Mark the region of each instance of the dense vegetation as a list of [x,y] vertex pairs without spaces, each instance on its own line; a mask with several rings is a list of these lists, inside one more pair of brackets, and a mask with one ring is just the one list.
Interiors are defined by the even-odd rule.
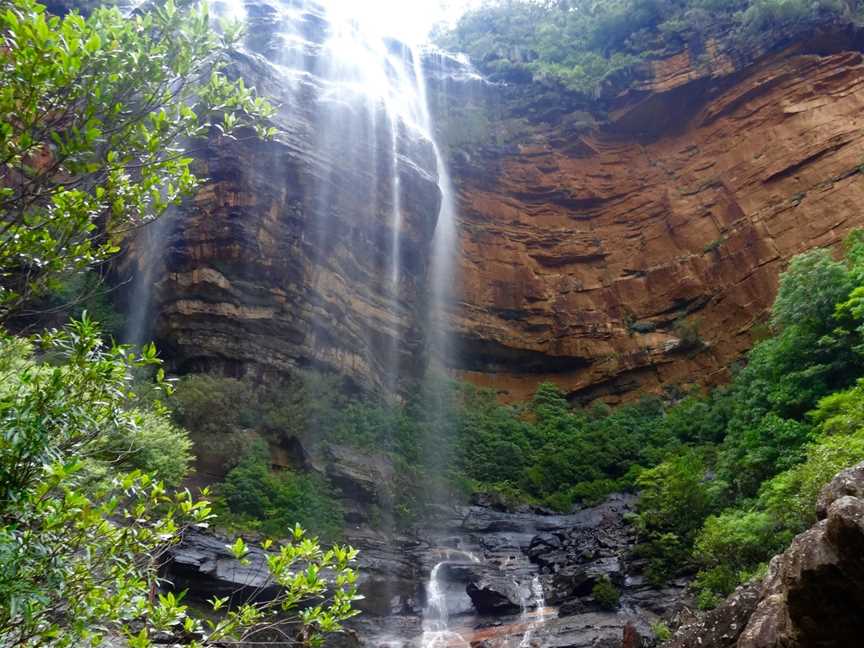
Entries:
[[[180,142],[215,131],[229,136],[245,125],[266,136],[269,105],[221,72],[238,30],[228,26],[221,37],[212,30],[206,8],[190,2],[178,8],[170,0],[157,9],[128,18],[115,9],[98,8],[86,19],[73,12],[61,19],[31,0],[9,0],[0,13],[0,565],[0,643],[5,647],[98,646],[106,636],[124,637],[130,648],[147,648],[155,634],[184,634],[195,647],[247,641],[259,631],[287,619],[313,643],[351,615],[355,594],[354,549],[337,546],[325,551],[299,527],[281,529],[290,539],[267,562],[273,579],[285,587],[271,602],[246,602],[214,598],[209,618],[199,617],[159,580],[163,555],[190,528],[208,526],[213,518],[210,504],[178,488],[191,462],[189,435],[172,422],[158,395],[169,391],[152,344],[138,350],[111,344],[78,304],[65,303],[64,290],[82,291],[98,274],[96,267],[114,254],[127,229],[150,220],[199,186]],[[80,316],[63,327],[27,338],[10,334],[3,328],[24,304]],[[239,539],[229,547],[236,559],[246,561],[249,548]]]
[[[76,316],[66,327],[31,337],[0,334],[0,628],[0,644],[14,646],[96,645],[105,632],[126,635],[132,648],[146,648],[154,631],[180,627],[201,637],[199,645],[244,638],[277,615],[295,614],[298,601],[317,600],[300,619],[315,632],[329,632],[352,613],[354,550],[338,546],[325,552],[294,523],[298,521],[330,540],[344,527],[342,506],[333,485],[306,467],[273,469],[272,449],[296,436],[313,455],[333,444],[388,455],[397,469],[390,511],[381,511],[381,523],[411,524],[429,503],[479,492],[496,493],[504,502],[538,504],[561,510],[597,501],[616,489],[642,492],[637,523],[653,581],[660,582],[683,570],[696,572],[701,603],[709,607],[813,521],[813,504],[820,488],[837,470],[864,457],[864,235],[853,234],[840,261],[821,250],[798,256],[783,276],[772,319],[772,335],[755,347],[728,387],[706,394],[670,394],[612,410],[604,407],[573,408],[554,384],[541,385],[529,403],[502,406],[492,394],[447,381],[429,381],[397,404],[349,396],[334,380],[310,375],[264,386],[227,378],[192,376],[181,380],[168,410],[162,402],[167,387],[153,347],[135,350],[114,345],[68,295],[99,292],[98,265],[112,256],[125,230],[152,219],[199,185],[179,141],[249,125],[267,136],[262,120],[271,110],[249,90],[224,78],[219,66],[236,32],[214,37],[206,13],[184,2],[129,21],[112,9],[97,9],[90,18],[52,18],[31,0],[12,0],[0,18],[0,321],[7,322],[24,303]],[[853,16],[858,2],[763,0],[745,2],[620,0],[616,2],[514,2],[487,7],[467,16],[452,35],[489,69],[529,72],[586,92],[615,70],[629,69],[657,34],[685,37],[705,19],[745,35],[775,24],[804,25],[821,14]],[[216,487],[216,507],[229,526],[291,537],[269,564],[286,594],[263,605],[239,605],[206,624],[173,594],[158,593],[160,557],[188,528],[212,524],[211,505],[177,488],[188,474],[193,440],[225,457],[225,478]],[[609,608],[617,605],[618,591],[603,580],[592,594]],[[242,560],[250,549],[240,540],[230,549]]]
[[606,79],[629,74],[639,63],[686,44],[697,54],[704,48],[706,36],[718,34],[750,45],[771,38],[771,32],[802,33],[816,23],[832,17],[855,21],[861,18],[862,3],[857,0],[489,0],[480,7],[465,14],[455,26],[438,34],[437,40],[446,48],[466,52],[480,69],[494,78],[551,81],[575,91],[594,94]]
[[[292,437],[300,438],[311,453],[332,444],[357,448],[360,453],[383,453],[390,456],[398,467],[397,483],[393,485],[394,511],[397,523],[408,524],[420,514],[433,493],[442,499],[481,491],[495,493],[512,502],[530,502],[564,510],[578,502],[597,501],[612,491],[634,487],[637,465],[655,465],[680,444],[661,424],[662,405],[657,398],[619,409],[597,408],[587,411],[573,410],[553,384],[542,385],[530,404],[501,405],[491,393],[453,382],[432,382],[409,396],[404,404],[394,404],[344,395],[335,383],[312,375],[289,383],[255,387],[241,380],[201,375],[179,380],[173,402],[176,420],[227,460],[226,482],[215,490],[240,519],[266,521],[265,507],[244,507],[232,495],[236,481],[243,479],[248,497],[266,501],[278,498],[276,485],[262,480],[248,481],[247,476],[265,461],[258,449],[250,452],[260,458],[252,463],[249,448],[263,438],[275,446]],[[335,500],[325,507],[326,494],[318,500],[319,524],[340,514]],[[298,485],[313,477],[285,469],[280,478]],[[302,509],[290,507],[302,519]]]
[[[175,402],[176,420],[211,440],[221,438],[226,448],[249,437],[227,432],[255,428],[260,436],[276,444],[288,437],[300,437],[310,449],[334,443],[389,455],[400,468],[393,495],[397,522],[411,523],[431,498],[491,491],[510,503],[529,502],[560,510],[598,501],[614,490],[639,491],[642,496],[637,523],[643,540],[641,550],[650,561],[649,578],[659,583],[679,572],[697,570],[701,601],[706,607],[763,566],[766,560],[814,521],[813,505],[821,487],[839,470],[864,458],[864,383],[857,382],[864,373],[864,235],[857,231],[847,240],[845,259],[839,262],[823,249],[797,256],[782,277],[770,324],[774,333],[755,346],[729,386],[704,394],[669,393],[612,410],[601,406],[574,409],[554,385],[541,384],[530,403],[502,406],[492,394],[454,383],[429,383],[398,405],[345,396],[334,382],[314,377],[258,389],[256,402],[246,382],[196,375],[180,381]],[[264,468],[245,459],[230,470],[221,493],[236,515],[265,520],[267,507],[257,502],[278,501],[283,487],[266,481]],[[324,492],[314,503],[303,504],[320,519],[337,520],[338,504]],[[252,504],[236,498],[236,484],[241,483]],[[297,493],[299,475],[283,477]],[[295,515],[303,517],[301,504],[289,504]]]

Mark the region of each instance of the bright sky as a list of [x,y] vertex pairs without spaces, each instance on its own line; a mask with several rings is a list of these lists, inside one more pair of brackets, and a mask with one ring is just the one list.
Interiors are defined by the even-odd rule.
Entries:
[[466,9],[480,4],[481,0],[330,0],[335,4],[339,4],[341,8],[355,15],[378,31],[412,42],[422,41],[436,23],[443,21],[455,21]]

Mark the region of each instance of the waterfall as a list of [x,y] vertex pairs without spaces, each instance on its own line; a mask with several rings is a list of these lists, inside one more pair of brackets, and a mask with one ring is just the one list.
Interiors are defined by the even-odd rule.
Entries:
[[135,265],[137,269],[132,275],[129,281],[126,315],[121,341],[126,344],[141,345],[150,341],[152,333],[154,315],[153,310],[155,293],[162,259],[166,252],[167,243],[173,224],[175,211],[172,207],[157,220],[142,227],[135,232],[133,244]]
[[[523,602],[523,622],[527,622],[526,629],[518,648],[533,648],[532,641],[535,632],[537,628],[542,626],[545,621],[545,607],[546,609],[545,597],[542,582],[539,575],[535,575],[532,580],[530,588],[530,595],[529,599]],[[529,619],[529,608],[535,608],[533,619]]]
[[[450,273],[453,253],[453,202],[447,166],[435,137],[427,96],[422,47],[419,43],[396,39],[367,15],[368,6],[339,0],[293,3],[270,3],[281,11],[281,25],[276,28],[282,48],[274,52],[272,44],[264,46],[267,57],[276,61],[279,73],[296,85],[288,89],[289,109],[298,110],[311,92],[317,93],[314,113],[309,120],[312,132],[310,142],[323,167],[312,188],[315,197],[314,222],[306,226],[322,255],[317,276],[312,278],[310,300],[320,312],[327,310],[323,305],[351,297],[336,294],[338,278],[346,269],[331,266],[339,251],[335,243],[343,229],[363,224],[365,232],[388,232],[378,240],[358,242],[369,247],[367,256],[387,247],[390,251],[380,257],[377,273],[364,278],[362,298],[369,306],[372,327],[358,321],[354,364],[375,368],[383,376],[382,385],[390,395],[401,392],[406,338],[412,311],[422,302],[422,294],[430,290],[433,310],[442,302],[434,296],[444,294],[438,287]],[[410,191],[412,174],[426,175],[438,184],[442,202],[437,214],[422,215],[430,221],[437,217],[427,281],[424,286],[416,270],[408,272],[406,265],[416,265],[420,253],[422,225],[416,214],[406,215],[402,192]],[[328,336],[329,321],[325,315],[315,327],[311,345],[323,364],[339,364]],[[320,16],[323,29],[303,27],[312,15]],[[360,194],[354,186],[346,186],[345,176],[359,177]],[[436,341],[446,336],[431,333],[428,338]],[[439,324],[443,318],[437,315],[433,319]]]
[[[403,391],[406,378],[418,378],[421,332],[430,347],[443,348],[444,303],[453,277],[455,207],[443,144],[436,140],[427,94],[426,66],[433,60],[416,30],[391,33],[399,21],[376,6],[344,0],[217,0],[212,7],[213,16],[246,22],[247,30],[231,73],[244,75],[277,105],[277,139],[296,154],[300,165],[279,189],[293,200],[289,217],[295,220],[299,243],[286,252],[303,251],[303,275],[296,278],[300,289],[287,295],[286,307],[301,313],[307,323],[295,343],[312,356],[301,356],[297,364],[374,379],[368,387],[393,394]],[[169,231],[156,225],[147,227],[156,254],[140,258],[137,284],[130,300],[128,340],[139,342],[150,336],[152,286],[165,277],[158,255]],[[247,190],[246,171],[227,164],[219,179],[228,194],[207,215],[220,224],[243,213],[245,205],[234,205],[230,200]],[[245,258],[231,258],[228,279],[246,281]],[[181,209],[177,221],[179,241],[193,239],[185,232],[187,210]],[[336,317],[350,336],[334,339],[332,322]],[[412,12],[392,2],[404,18]],[[225,149],[213,148],[217,158]],[[266,146],[255,154],[268,155]]]
[[469,644],[463,636],[450,628],[450,618],[446,585],[441,572],[449,565],[457,563],[460,557],[467,562],[476,563],[480,562],[479,558],[470,552],[459,550],[445,550],[444,558],[433,566],[426,585],[426,606],[423,611],[421,648],[469,648]]

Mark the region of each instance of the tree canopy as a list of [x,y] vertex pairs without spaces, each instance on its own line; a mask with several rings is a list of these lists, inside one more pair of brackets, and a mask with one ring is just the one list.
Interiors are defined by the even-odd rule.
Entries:
[[694,55],[699,55],[709,34],[751,43],[784,31],[804,31],[812,25],[831,17],[849,21],[861,20],[862,3],[858,0],[489,0],[477,8],[466,13],[453,28],[438,31],[437,41],[445,47],[465,52],[482,71],[496,79],[550,82],[587,95],[595,95],[606,81],[622,75],[627,78],[641,62],[688,45]]
[[186,148],[194,139],[219,134],[235,136],[246,126],[265,136],[273,132],[264,121],[273,108],[240,81],[231,81],[224,75],[229,54],[241,31],[237,25],[229,25],[217,36],[205,4],[157,2],[151,11],[125,16],[116,8],[98,7],[85,19],[74,11],[61,18],[50,15],[34,0],[13,0],[0,11],[0,299],[0,320],[22,301],[49,288],[58,280],[110,257],[131,229],[149,222],[199,186]]

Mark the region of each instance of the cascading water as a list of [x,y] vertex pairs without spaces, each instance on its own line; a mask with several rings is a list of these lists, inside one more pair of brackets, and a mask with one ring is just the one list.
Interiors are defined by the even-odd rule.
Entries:
[[469,552],[458,550],[446,550],[443,559],[436,564],[431,571],[426,587],[426,605],[423,615],[423,633],[421,639],[421,648],[469,648],[468,642],[457,632],[450,627],[450,617],[447,592],[442,576],[442,571],[459,560],[474,563],[480,562],[476,556]]
[[[341,369],[357,367],[358,376],[384,376],[375,386],[396,394],[403,380],[407,338],[412,335],[410,311],[426,301],[426,338],[436,357],[444,362],[449,353],[447,312],[457,278],[454,269],[457,239],[455,198],[442,144],[437,142],[427,94],[427,65],[444,67],[442,57],[426,55],[419,44],[395,40],[363,19],[366,5],[345,0],[224,0],[213,5],[214,13],[247,22],[249,27],[238,69],[242,75],[249,60],[258,74],[262,93],[279,104],[280,140],[302,160],[302,170],[284,180],[283,192],[296,196],[296,212],[274,214],[274,218],[296,218],[299,241],[297,248],[312,255],[299,281],[307,292],[291,295],[290,307],[310,313],[314,326],[304,332],[314,356],[303,363]],[[454,551],[431,568],[420,641],[425,648],[468,647],[466,640],[451,627],[445,572],[457,562],[478,562],[470,553]],[[149,232],[152,251],[138,275],[128,338],[143,343],[149,329],[152,286],[157,282],[156,256],[162,251],[171,228],[160,223]],[[229,185],[229,195],[219,201],[230,219],[243,214],[234,185]],[[415,193],[437,183],[437,197],[422,204],[435,205],[425,213],[418,209]],[[350,344],[332,338],[332,318],[342,318],[340,330],[351,333]],[[246,280],[242,259],[231,259],[240,281]],[[228,168],[243,177],[245,169]],[[354,264],[356,257],[373,260]],[[348,307],[356,299],[361,307]]]
[[[316,44],[299,28],[295,3],[288,3],[279,31],[284,46],[277,59],[286,77],[307,81],[312,75],[318,96],[312,127],[315,132],[313,147],[324,163],[314,190],[316,204],[311,235],[318,238],[316,249],[329,250],[338,228],[366,218],[369,230],[389,231],[389,241],[381,239],[376,246],[389,249],[389,254],[381,259],[378,274],[366,277],[364,300],[373,305],[375,324],[362,332],[363,343],[355,362],[381,369],[384,388],[393,393],[400,389],[408,312],[416,306],[418,295],[428,288],[432,292],[431,307],[437,313],[443,305],[444,286],[452,276],[454,204],[446,162],[434,137],[428,104],[422,50],[416,43],[397,41],[365,20],[366,7],[339,0],[325,0],[319,3],[300,3],[306,13],[319,11],[327,33]],[[436,176],[441,198],[433,240],[429,286],[411,286],[404,266],[416,263],[417,248],[406,244],[416,226],[404,214],[403,192],[411,190],[402,179],[418,173]],[[312,281],[313,301],[331,302],[336,269],[329,273],[330,258],[320,260],[322,269]],[[345,165],[366,176],[366,196],[339,184],[340,172]],[[327,342],[328,324],[325,316],[316,328],[314,347],[326,363],[333,347]],[[309,88],[301,82],[296,87],[297,104],[304,100]],[[424,147],[435,161],[423,169]],[[439,343],[445,336],[433,331],[428,338]],[[443,318],[435,314],[431,320],[440,323]],[[313,49],[315,56],[304,55]]]
[[[304,346],[314,357],[302,359],[302,364],[350,372],[374,381],[371,386],[398,393],[409,369],[416,378],[421,305],[428,300],[436,310],[445,276],[451,276],[454,207],[443,149],[435,142],[426,93],[423,50],[419,44],[391,38],[374,7],[343,0],[221,0],[212,5],[213,14],[247,22],[247,34],[235,71],[252,81],[281,108],[275,120],[281,131],[277,137],[303,160],[302,176],[286,178],[284,188],[295,202],[301,249],[309,255],[299,282],[305,292],[289,294],[290,303],[313,325],[303,325]],[[150,328],[150,295],[142,294],[129,301],[138,307],[128,311],[130,332],[138,339]],[[138,273],[144,293],[160,281],[151,265],[142,263]],[[333,319],[338,317],[351,338],[333,339]],[[153,226],[154,248],[164,247],[167,234]],[[438,219],[430,254],[431,223]],[[243,258],[232,262],[242,275]],[[224,205],[227,212],[233,207],[228,196]],[[438,341],[442,336],[431,332],[427,337]],[[428,191],[437,184],[437,196]]]
[[[545,607],[546,609],[545,597],[542,582],[539,575],[535,575],[531,582],[529,598],[523,602],[523,623],[526,623],[526,629],[518,648],[532,648],[536,644],[532,643],[537,628],[541,627],[545,621]],[[533,618],[529,618],[531,608],[534,608]]]
[[126,344],[141,345],[149,342],[152,332],[154,285],[159,274],[160,260],[164,253],[165,243],[174,224],[175,212],[172,208],[162,217],[140,229],[135,234],[134,243],[137,271],[132,275],[126,312],[126,320],[121,341]]

